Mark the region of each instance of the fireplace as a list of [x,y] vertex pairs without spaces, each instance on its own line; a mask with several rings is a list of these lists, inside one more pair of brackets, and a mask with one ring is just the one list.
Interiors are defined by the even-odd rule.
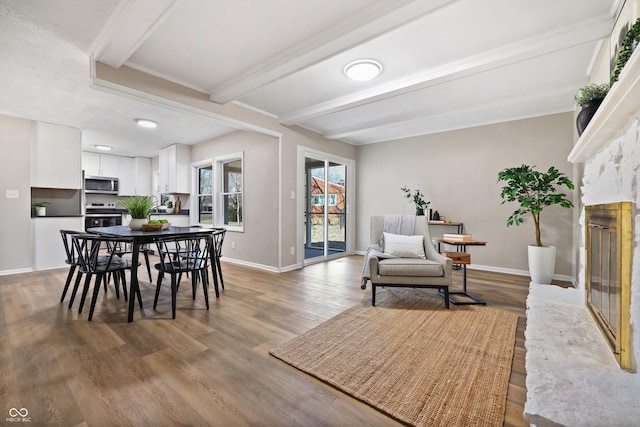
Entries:
[[632,238],[632,206],[631,201],[585,206],[586,250],[586,304],[589,311],[610,347],[620,367],[627,370],[632,370],[630,318]]

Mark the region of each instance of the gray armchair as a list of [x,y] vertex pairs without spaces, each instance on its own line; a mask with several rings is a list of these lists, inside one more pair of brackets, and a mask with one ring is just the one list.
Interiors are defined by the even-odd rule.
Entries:
[[[452,260],[438,253],[432,242],[426,216],[417,216],[415,220],[415,228],[414,235],[422,235],[426,258],[412,258],[400,257],[386,258],[374,256],[369,257],[370,280],[372,287],[372,305],[375,306],[376,290],[377,286],[388,287],[434,288],[440,290],[444,297],[445,308],[449,308],[449,287],[452,282]],[[372,216],[370,227],[370,244],[376,244],[381,243],[381,236],[383,236],[385,216]]]

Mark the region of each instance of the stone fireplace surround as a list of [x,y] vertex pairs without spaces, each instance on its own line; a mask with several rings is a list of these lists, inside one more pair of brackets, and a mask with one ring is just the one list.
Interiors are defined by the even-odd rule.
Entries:
[[[584,164],[580,203],[575,205],[581,210],[580,270],[575,288],[566,289],[549,285],[531,284],[527,305],[527,326],[525,335],[527,382],[527,397],[524,416],[526,421],[538,426],[637,426],[640,421],[640,375],[637,370],[640,359],[640,215],[638,210],[640,206],[640,56],[638,48],[621,73],[619,81],[614,85],[598,111],[570,154],[569,161]],[[584,206],[617,202],[630,201],[634,204],[632,260],[631,308],[632,372],[621,370],[585,305],[585,277]]]

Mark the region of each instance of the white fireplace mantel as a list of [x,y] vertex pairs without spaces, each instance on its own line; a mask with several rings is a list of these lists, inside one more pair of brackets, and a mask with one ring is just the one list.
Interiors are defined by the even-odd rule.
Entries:
[[539,427],[578,426],[584,427],[623,426],[637,426],[640,419],[640,386],[637,375],[620,369],[604,339],[584,305],[584,290],[531,283],[527,302],[527,327],[525,333],[527,399],[525,404],[524,417],[528,422]]
[[614,84],[583,133],[574,146],[568,157],[568,161],[574,163],[581,163],[591,158],[603,147],[619,136],[628,128],[640,110],[640,54],[637,48],[621,72],[618,81]]

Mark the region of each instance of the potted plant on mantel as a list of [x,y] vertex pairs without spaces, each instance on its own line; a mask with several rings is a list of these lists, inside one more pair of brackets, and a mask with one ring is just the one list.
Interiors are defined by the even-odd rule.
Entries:
[[417,189],[412,193],[410,189],[406,185],[400,189],[406,193],[406,198],[412,200],[416,207],[416,216],[420,216],[424,215],[424,212],[430,203],[429,201],[425,201],[424,195],[421,191]]
[[597,84],[592,83],[579,89],[574,98],[577,105],[581,107],[581,110],[577,116],[576,123],[578,134],[581,135],[595,114],[600,105],[606,96],[610,88],[609,83]]
[[146,224],[149,216],[154,208],[154,204],[152,198],[148,196],[132,196],[120,201],[121,206],[128,211],[132,218],[128,226],[133,230],[142,229],[142,224]]
[[509,202],[519,202],[519,208],[514,211],[507,220],[507,226],[523,224],[525,215],[531,214],[535,227],[536,245],[529,245],[528,250],[530,275],[533,283],[551,284],[555,268],[556,246],[544,246],[541,240],[540,221],[543,208],[557,204],[564,208],[572,208],[573,204],[564,193],[560,192],[560,188],[566,186],[569,190],[574,190],[574,185],[566,175],[554,167],[550,167],[545,173],[524,164],[519,167],[506,168],[498,173],[498,182],[503,181],[507,184],[502,188],[500,195],[503,200],[502,204]]
[[38,202],[32,203],[32,207],[36,208],[35,209],[35,215],[38,216],[46,216],[46,206],[50,205],[50,202],[44,201],[40,201],[42,202]]

